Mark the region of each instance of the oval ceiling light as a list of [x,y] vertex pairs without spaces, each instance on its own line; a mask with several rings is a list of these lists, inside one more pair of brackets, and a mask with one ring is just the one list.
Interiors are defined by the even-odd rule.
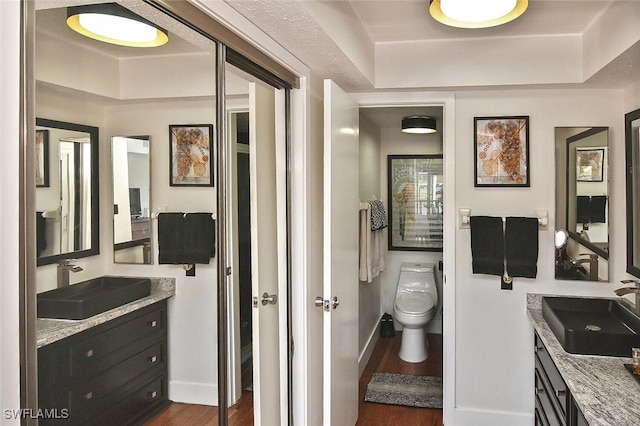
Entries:
[[67,8],[67,25],[75,31],[87,37],[107,43],[131,47],[156,47],[168,43],[167,31],[121,6],[113,3],[71,7]]
[[407,116],[402,119],[402,132],[406,133],[415,134],[428,134],[436,132],[436,122],[434,118],[423,116]]
[[429,11],[432,17],[443,24],[454,27],[463,28],[484,28],[496,26],[512,21],[523,14],[526,10],[528,6],[528,0],[431,0]]

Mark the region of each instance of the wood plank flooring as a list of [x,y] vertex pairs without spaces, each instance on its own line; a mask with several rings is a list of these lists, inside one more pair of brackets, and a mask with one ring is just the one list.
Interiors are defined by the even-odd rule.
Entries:
[[421,363],[408,363],[401,360],[398,355],[401,341],[401,333],[396,333],[393,338],[379,338],[369,361],[359,381],[359,412],[357,426],[397,426],[404,425],[443,426],[442,410],[410,407],[365,402],[364,397],[367,385],[374,372],[382,372],[403,374],[426,375],[442,377],[442,335],[431,334],[427,335],[429,343],[429,356],[427,360]]
[[[428,335],[429,345],[429,358],[421,363],[405,363],[398,356],[402,334],[397,332],[394,338],[380,338],[364,371],[359,382],[359,417],[356,426],[398,426],[402,425],[443,426],[442,409],[429,409],[397,406],[364,402],[364,396],[368,382],[374,372],[383,372],[421,375],[442,376],[442,335]],[[174,403],[153,419],[144,426],[217,426],[218,407],[192,404]],[[248,426],[253,424],[253,393],[245,391],[237,404],[229,408],[229,426]]]

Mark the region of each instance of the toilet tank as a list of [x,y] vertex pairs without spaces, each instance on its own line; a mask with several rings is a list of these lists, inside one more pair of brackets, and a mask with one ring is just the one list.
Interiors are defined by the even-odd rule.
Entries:
[[430,263],[402,262],[400,269],[400,273],[398,285],[398,290],[431,290],[436,291],[435,264]]

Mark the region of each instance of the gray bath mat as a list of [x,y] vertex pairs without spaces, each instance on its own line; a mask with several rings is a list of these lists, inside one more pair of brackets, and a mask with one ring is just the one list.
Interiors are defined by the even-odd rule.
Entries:
[[438,377],[387,373],[374,373],[367,387],[364,400],[370,402],[426,408],[442,408],[442,378]]

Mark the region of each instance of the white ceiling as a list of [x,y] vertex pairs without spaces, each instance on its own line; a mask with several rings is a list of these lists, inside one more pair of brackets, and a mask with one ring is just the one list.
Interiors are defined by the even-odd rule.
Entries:
[[[346,90],[353,92],[393,88],[393,66],[401,69],[413,66],[409,58],[385,62],[389,46],[407,49],[413,43],[425,43],[447,53],[443,57],[447,64],[438,64],[446,74],[449,69],[478,69],[478,73],[487,72],[468,54],[471,44],[474,50],[492,51],[490,47],[508,40],[526,47],[530,40],[541,40],[562,58],[566,37],[582,37],[614,4],[629,3],[636,5],[640,16],[640,0],[530,0],[526,14],[512,22],[495,28],[470,30],[447,27],[433,20],[428,13],[429,0],[192,0],[197,4],[215,6],[216,2],[224,1],[298,58],[322,78],[332,78]],[[169,45],[152,49],[136,49],[102,45],[99,50],[117,58],[153,55],[168,55],[212,51],[213,46],[210,41],[192,31],[186,31],[151,7],[137,0],[122,0],[123,4],[149,19],[167,27],[171,33]],[[520,81],[516,84],[522,88],[542,87],[622,87],[636,81],[640,65],[640,41],[629,49],[613,58],[587,81],[561,82]],[[37,10],[37,31],[78,44],[95,43],[70,31],[64,24],[64,9]],[[395,90],[461,90],[483,88],[494,90],[514,84],[466,82],[462,74],[456,82],[431,86],[427,83],[398,85]],[[87,0],[36,0],[36,9],[44,9],[91,2]],[[424,75],[434,71],[417,66],[408,72]],[[496,62],[509,61],[509,51],[504,57],[495,57]],[[380,75],[387,71],[385,83],[379,86]],[[389,68],[391,68],[391,84],[389,84]],[[564,69],[558,66],[558,73]]]
[[[479,73],[487,74],[496,71],[485,69],[471,53],[481,51],[496,52],[496,45],[505,45],[504,57],[496,57],[494,61],[508,61],[511,55],[514,63],[526,57],[528,48],[531,54],[545,63],[543,71],[552,74],[556,58],[567,59],[556,67],[558,78],[548,75],[535,79],[537,70],[528,69],[513,75],[508,84],[523,87],[581,84],[588,81],[590,87],[623,87],[636,79],[634,72],[640,63],[639,47],[629,48],[624,57],[616,57],[596,75],[586,69],[584,55],[591,54],[582,50],[582,37],[613,5],[628,4],[640,11],[640,0],[529,0],[529,6],[524,15],[516,20],[498,27],[485,29],[463,29],[448,27],[432,19],[428,12],[429,0],[223,0],[264,31],[322,77],[332,78],[348,91],[366,91],[374,89],[393,89],[394,73],[390,66],[401,68],[414,67],[411,72],[427,74],[435,71],[430,67],[424,70],[425,60],[418,67],[409,55],[414,45],[413,54],[429,55],[435,52],[433,65],[439,67],[434,73],[447,73],[447,67],[457,70],[476,67]],[[457,80],[435,83],[432,88],[425,78],[396,85],[397,89],[451,90],[484,87],[494,89],[504,85],[498,81],[487,82],[480,79],[466,81],[464,76],[457,72]],[[389,50],[400,51],[404,48],[404,52],[388,57]],[[533,76],[530,82],[521,76],[528,72]],[[571,60],[572,68],[566,67]]]
[[515,37],[525,35],[564,34],[581,34],[602,12],[608,8],[611,1],[576,0],[570,1],[551,0],[553,1],[531,0],[524,16],[506,25],[487,29],[472,30],[447,27],[431,18],[428,11],[429,0],[349,0],[351,5],[373,42],[416,40],[435,40],[461,38],[492,37]]

